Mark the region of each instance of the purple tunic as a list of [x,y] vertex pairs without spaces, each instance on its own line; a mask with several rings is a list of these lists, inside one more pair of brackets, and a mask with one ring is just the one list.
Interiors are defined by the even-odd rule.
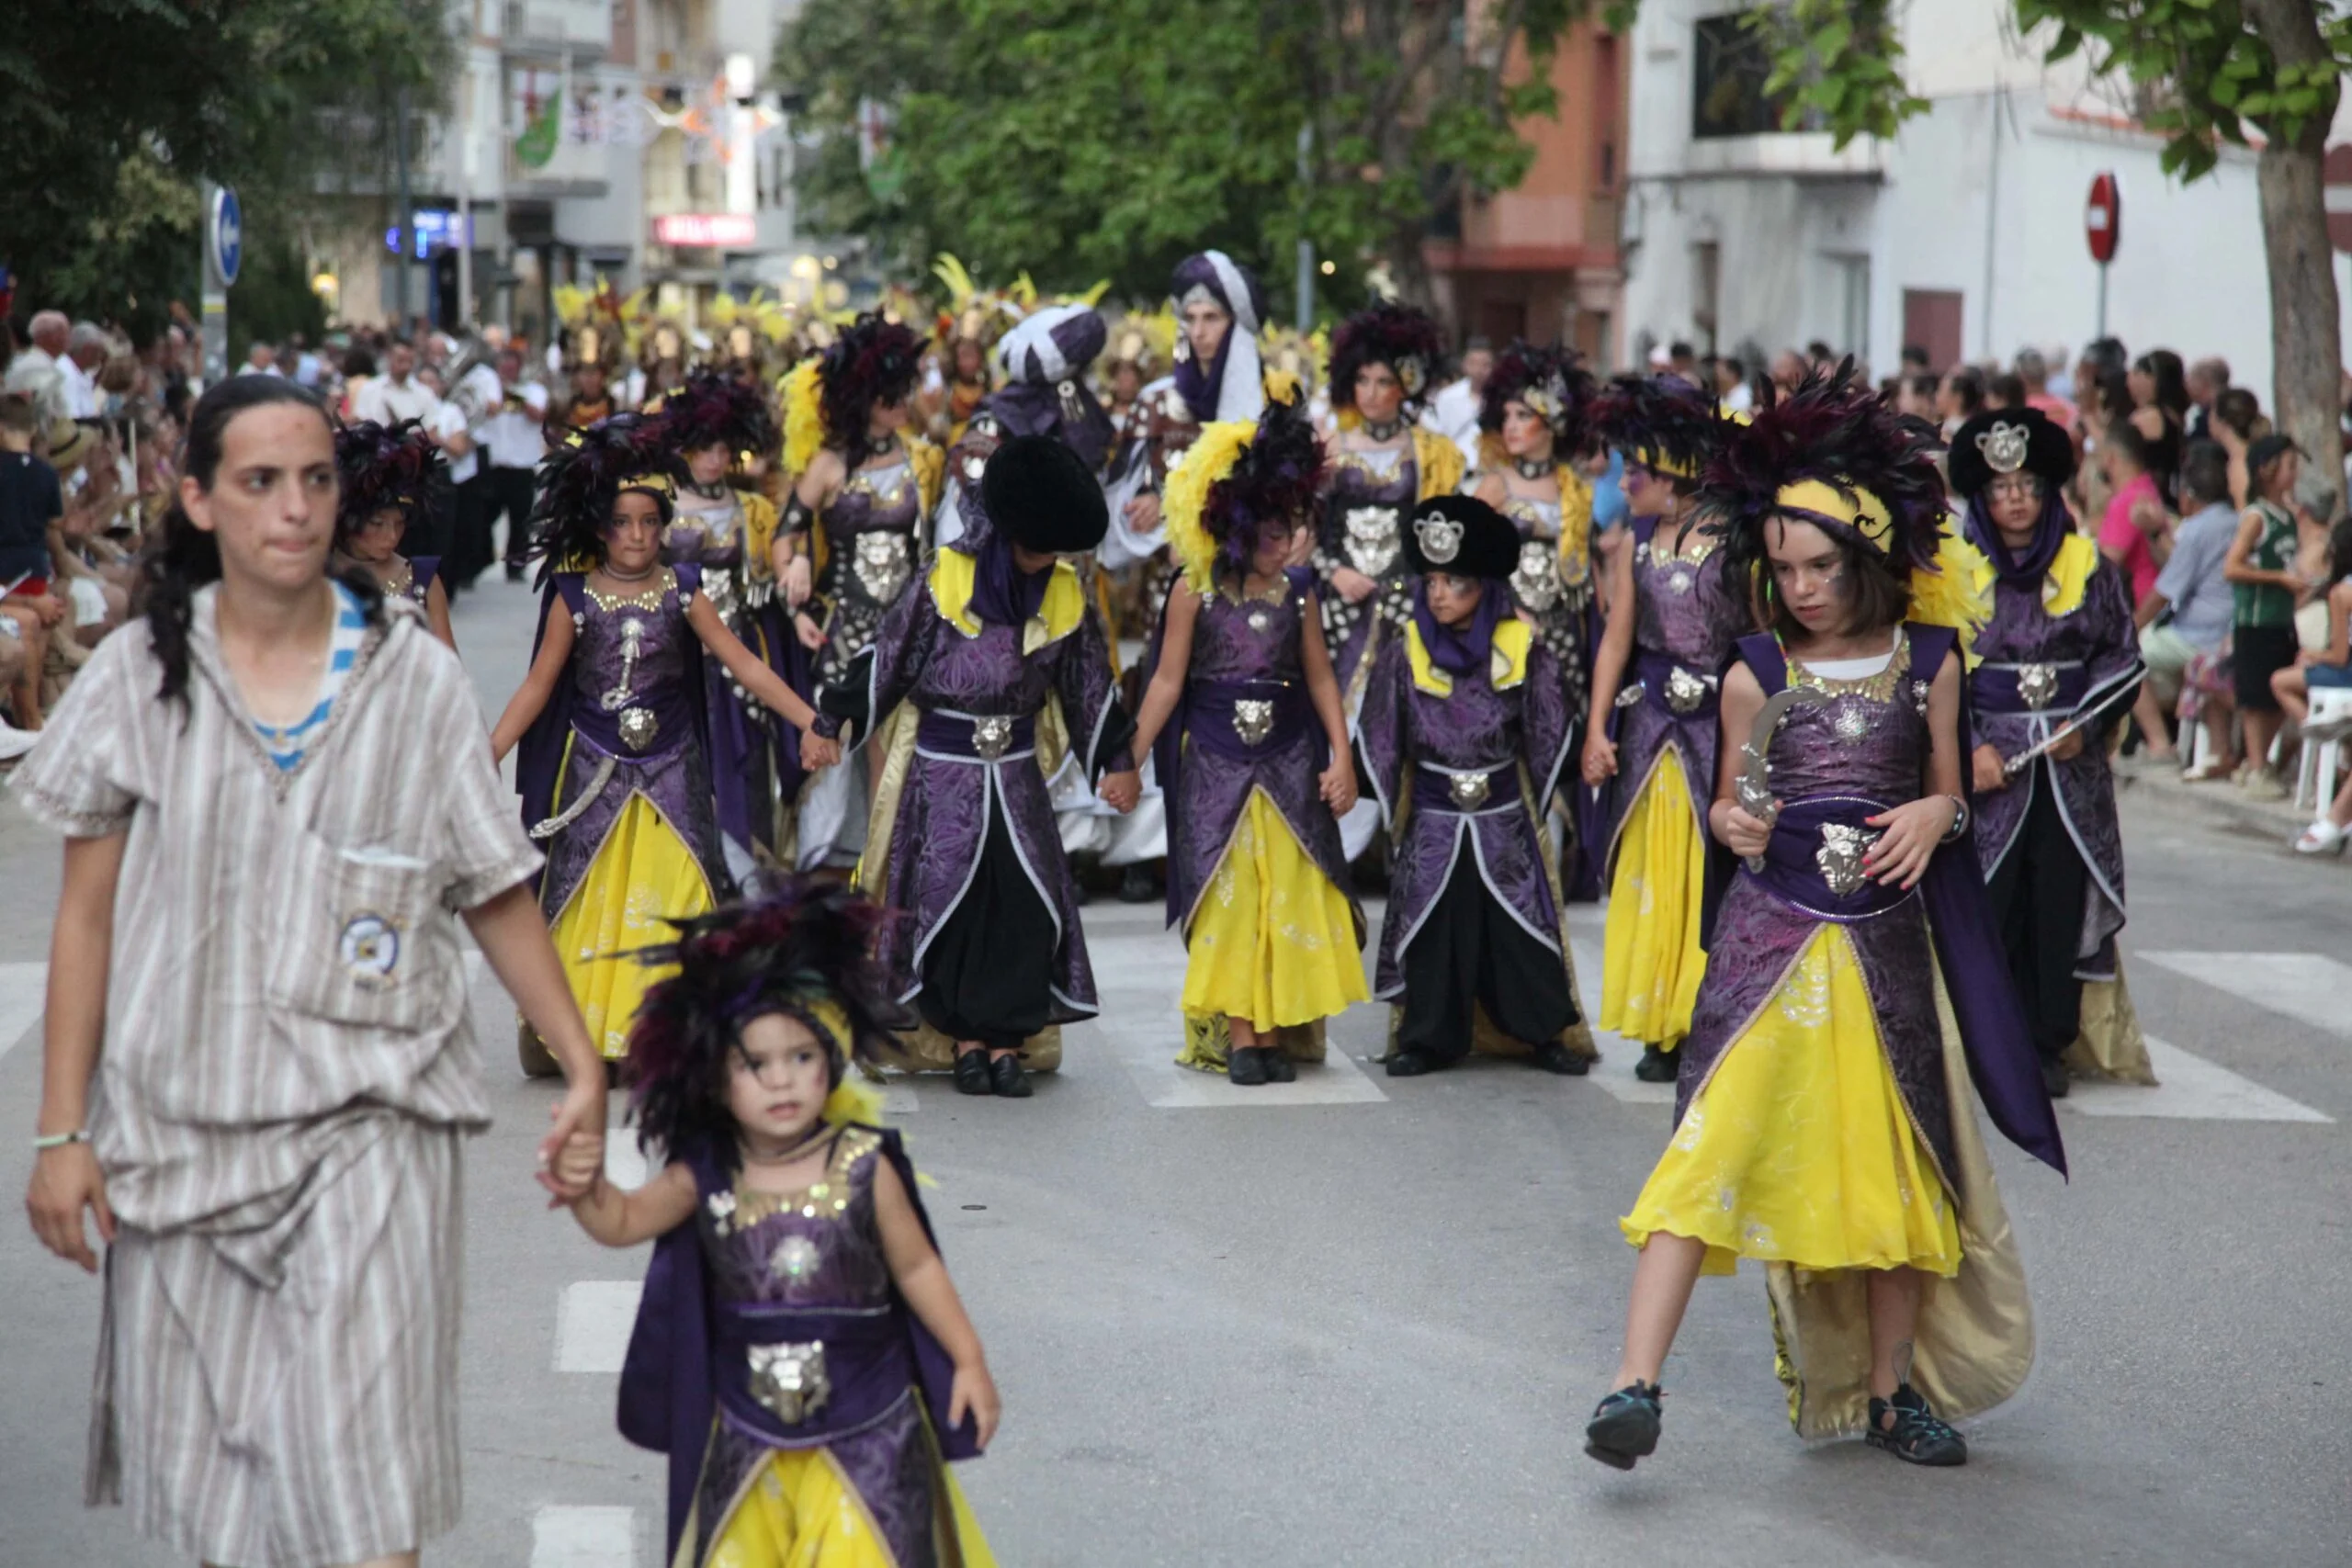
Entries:
[[[556,749],[546,791],[536,788],[538,757],[518,757],[518,781],[524,787],[526,826],[582,807],[550,840],[541,890],[543,909],[551,922],[559,916],[604,846],[632,795],[644,795],[699,862],[717,898],[732,887],[720,851],[701,724],[700,644],[685,617],[685,605],[698,587],[698,573],[688,566],[664,570],[660,580],[639,595],[620,600],[595,593],[583,574],[557,573],[551,590],[572,616],[576,637],[560,705],[553,702],[526,745],[539,753]],[[593,798],[582,796],[611,763]],[[563,728],[542,727],[560,709]]]
[[[1080,918],[1080,900],[1033,745],[1018,737],[994,759],[973,754],[974,718],[1032,721],[1050,700],[1058,700],[1066,731],[1091,776],[1124,769],[1131,725],[1114,699],[1105,635],[1091,604],[1073,632],[1030,653],[1022,651],[1027,627],[984,623],[978,636],[967,635],[939,614],[926,579],[910,583],[879,625],[868,662],[850,671],[845,686],[830,692],[816,728],[821,736],[838,735],[842,719],[833,703],[838,691],[856,712],[855,744],[862,746],[903,702],[913,705],[927,727],[963,728],[962,744],[916,745],[899,795],[882,902],[912,919],[887,926],[877,950],[898,1000],[910,1004],[921,991],[922,955],[972,886],[993,817],[1001,813],[1026,875],[1055,925],[1056,960],[1049,1022],[1058,1024],[1094,1016],[1099,1004]],[[983,518],[953,550],[979,549],[988,525]],[[849,691],[862,670],[864,691]]]
[[1658,521],[1648,517],[1634,522],[1633,564],[1635,628],[1632,660],[1622,679],[1614,714],[1619,763],[1600,831],[1605,863],[1612,872],[1617,841],[1631,807],[1645,789],[1664,752],[1672,750],[1683,773],[1703,840],[1707,808],[1713,795],[1718,762],[1720,678],[1732,658],[1735,642],[1747,628],[1747,617],[1725,577],[1724,554],[1710,544],[1696,559],[1677,560],[1652,546]]
[[[773,845],[775,829],[769,783],[775,761],[771,734],[784,735],[788,784],[797,784],[797,733],[736,682],[720,660],[704,660],[705,731],[708,734],[718,822],[724,834],[741,846]],[[788,683],[797,672],[788,651],[798,647],[787,637],[770,582],[754,581],[746,568],[747,525],[742,506],[730,489],[721,509],[679,508],[665,533],[662,558],[666,564],[690,564],[700,568],[704,592],[729,628]]]
[[[1411,613],[1410,577],[1401,543],[1409,511],[1419,497],[1419,468],[1410,439],[1402,447],[1382,454],[1341,452],[1334,456],[1327,482],[1324,525],[1314,556],[1319,603],[1337,681],[1343,694],[1352,694],[1360,673],[1384,643],[1395,641]],[[1331,585],[1333,574],[1344,566],[1374,580],[1378,589],[1360,604],[1351,604]]]
[[[728,1517],[772,1450],[823,1448],[854,1492],[900,1568],[931,1568],[939,1562],[938,1457],[972,1457],[971,1428],[949,1428],[944,1415],[953,1372],[943,1351],[898,1295],[882,1246],[873,1188],[879,1161],[890,1160],[927,1234],[930,1228],[916,1181],[895,1134],[854,1123],[843,1128],[822,1179],[787,1201],[742,1190],[707,1159],[689,1159],[701,1200],[693,1217],[657,1243],[620,1383],[620,1429],[630,1441],[671,1455],[668,1562],[674,1558],[691,1508],[697,1534],[690,1562],[702,1565]],[[830,1392],[809,1410],[779,1409],[756,1370],[764,1352],[815,1349]]]
[[[1460,853],[1472,852],[1487,891],[1530,935],[1555,952],[1560,948],[1559,917],[1535,821],[1558,786],[1569,749],[1571,717],[1558,668],[1540,641],[1531,647],[1521,680],[1498,692],[1484,671],[1455,677],[1451,695],[1440,697],[1415,685],[1406,640],[1400,636],[1380,650],[1367,683],[1359,722],[1359,746],[1392,842],[1391,885],[1374,987],[1374,998],[1393,1001],[1405,987],[1401,955],[1440,897]],[[1438,781],[1468,780],[1486,774],[1484,794],[1476,800],[1456,796]]]
[[922,487],[912,457],[902,451],[897,461],[854,470],[820,518],[828,556],[815,590],[828,609],[823,624],[829,639],[818,656],[815,678],[820,684],[838,680],[850,662],[872,642],[886,613],[910,583],[917,581],[923,554]]
[[1678,1122],[1728,1050],[1774,999],[1794,963],[1825,920],[1843,924],[1852,941],[1893,1078],[1948,1183],[1956,1166],[1935,988],[1925,980],[1939,963],[1980,1093],[1993,1120],[2010,1139],[2063,1172],[2064,1149],[1973,856],[1939,849],[1920,885],[1907,895],[1870,883],[1842,889],[1828,878],[1840,829],[1856,829],[1862,818],[1922,796],[1933,744],[1928,713],[1931,682],[1953,643],[1949,630],[1909,625],[1890,666],[1878,676],[1830,682],[1784,665],[1770,634],[1742,639],[1738,649],[1768,696],[1788,683],[1819,687],[1826,700],[1790,708],[1769,746],[1773,792],[1782,805],[1764,874],[1741,869],[1714,911],[1690,1032],[1678,1052]]
[[2017,755],[2079,713],[2108,716],[2087,728],[2081,750],[2064,762],[2042,756],[2005,788],[1975,796],[1974,840],[1983,872],[1988,880],[2013,845],[2037,791],[2054,789],[2059,815],[2089,875],[2077,956],[2079,978],[2109,981],[2115,977],[2114,938],[2125,922],[2124,863],[2113,784],[2103,737],[2143,675],[2129,589],[2114,564],[2102,559],[2087,581],[2082,604],[2067,615],[2052,616],[2043,607],[2039,587],[1996,583],[1992,618],[1973,642],[1982,662],[1971,676],[1973,742],[1993,744],[2005,757]]
[[[1273,597],[1243,600],[1227,585],[1204,598],[1193,630],[1185,698],[1155,748],[1156,773],[1169,799],[1168,909],[1170,922],[1189,932],[1196,903],[1214,876],[1253,793],[1262,790],[1321,874],[1344,893],[1351,887],[1337,820],[1319,795],[1319,775],[1328,763],[1328,743],[1307,694],[1303,659],[1304,616],[1313,612],[1312,573],[1297,568],[1278,580]],[[1360,939],[1364,924],[1360,908],[1354,912]]]

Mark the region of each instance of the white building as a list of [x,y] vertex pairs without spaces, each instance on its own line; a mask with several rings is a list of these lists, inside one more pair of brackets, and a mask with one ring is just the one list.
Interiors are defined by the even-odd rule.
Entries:
[[1888,141],[1861,139],[1838,152],[1826,133],[1783,132],[1760,91],[1764,62],[1739,27],[1737,0],[1646,0],[1634,30],[1628,157],[1626,327],[1633,344],[1676,340],[1745,356],[1821,340],[1889,375],[1905,344],[1927,346],[1935,365],[2008,358],[2022,345],[2076,349],[2098,333],[2100,277],[2085,239],[2085,209],[2094,176],[2112,171],[2122,189],[2120,244],[2107,279],[2106,328],[2132,352],[2165,345],[2190,358],[2217,354],[2269,403],[2272,355],[2266,265],[2252,152],[2224,147],[2219,168],[2190,186],[2165,177],[2159,165],[2162,141],[2133,125],[2126,84],[2093,82],[2080,59],[2045,68],[2041,37],[2018,37],[2011,0],[1936,0],[1898,7],[1910,86],[1933,106]]

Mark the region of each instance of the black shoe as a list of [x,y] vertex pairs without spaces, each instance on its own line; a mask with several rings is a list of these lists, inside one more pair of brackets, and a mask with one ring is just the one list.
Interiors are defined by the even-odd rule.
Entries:
[[2062,1057],[2043,1057],[2041,1062],[2041,1075],[2046,1092],[2052,1099],[2068,1097],[2071,1086],[2071,1072]]
[[504,573],[507,582],[518,583],[523,581],[526,570],[525,563],[512,561],[505,563]]
[[960,1093],[975,1096],[986,1096],[995,1093],[986,1050],[973,1050],[961,1053],[955,1058],[953,1075],[956,1088]]
[[1251,1087],[1262,1086],[1269,1081],[1265,1052],[1256,1048],[1228,1046],[1227,1079],[1236,1086]]
[[1532,1062],[1535,1066],[1545,1071],[1563,1076],[1586,1076],[1589,1070],[1589,1059],[1576,1054],[1556,1040],[1538,1044],[1533,1048]]
[[1138,863],[1128,865],[1122,875],[1116,896],[1121,902],[1128,904],[1147,904],[1160,897],[1160,892],[1148,865]]
[[994,1093],[997,1097],[1018,1099],[1032,1097],[1034,1089],[1018,1055],[1012,1053],[989,1059],[987,1073]]
[[1675,1055],[1652,1043],[1645,1046],[1643,1056],[1636,1065],[1634,1074],[1639,1081],[1653,1083],[1671,1083],[1678,1077],[1678,1063]]
[[[1899,1386],[1891,1401],[1871,1398],[1870,1423],[1866,1438],[1869,1445],[1887,1450],[1907,1462],[1930,1467],[1952,1467],[1966,1463],[1967,1449],[1963,1436],[1934,1415],[1924,1397],[1906,1382]],[[1894,1423],[1890,1429],[1883,1424],[1891,1410]]]
[[1297,1077],[1295,1066],[1283,1049],[1279,1046],[1261,1047],[1260,1051],[1267,1083],[1294,1083]]
[[1438,1070],[1442,1065],[1435,1058],[1421,1051],[1410,1048],[1404,1048],[1396,1051],[1387,1058],[1385,1065],[1386,1075],[1392,1077],[1406,1077],[1420,1076]]
[[1662,1388],[1638,1380],[1627,1387],[1614,1392],[1599,1403],[1587,1427],[1586,1454],[1616,1469],[1630,1471],[1638,1460],[1655,1452],[1662,1427]]

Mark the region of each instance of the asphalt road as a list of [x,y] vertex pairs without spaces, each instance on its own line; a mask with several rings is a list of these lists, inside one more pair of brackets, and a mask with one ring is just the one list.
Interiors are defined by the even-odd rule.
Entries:
[[[1334,1060],[1290,1088],[1244,1091],[1170,1066],[1182,953],[1151,911],[1099,903],[1087,914],[1107,1018],[1069,1032],[1068,1066],[1027,1103],[967,1100],[929,1079],[890,1096],[1008,1404],[998,1445],[961,1477],[1007,1568],[1168,1565],[2312,1563],[2349,1562],[2352,1243],[2352,875],[2132,799],[2126,807],[2133,902],[2128,973],[2166,1086],[2078,1093],[2065,1107],[2072,1185],[1999,1147],[1995,1156],[2033,1283],[2041,1358],[2023,1397],[1974,1427],[1964,1471],[1918,1472],[1856,1444],[1804,1445],[1787,1429],[1758,1274],[1703,1282],[1672,1361],[1664,1449],[1628,1477],[1580,1456],[1580,1422],[1613,1368],[1632,1257],[1614,1229],[1663,1142],[1669,1111],[1619,1045],[1591,1079],[1562,1081],[1503,1063],[1394,1084],[1372,1066],[1385,1019],[1362,1009],[1333,1029]],[[614,1370],[644,1257],[605,1252],[541,1204],[529,1154],[552,1093],[511,1071],[505,999],[490,981],[474,990],[499,1125],[469,1150],[464,1522],[428,1562],[539,1568],[654,1568],[661,1553],[660,1463],[613,1431]],[[0,1228],[0,1566],[138,1568],[175,1562],[79,1500],[97,1290],[8,1217]],[[0,801],[0,1187],[22,1191],[38,1089],[40,967],[58,867],[55,845]],[[500,584],[459,602],[458,630],[491,713],[520,676],[530,630],[525,592]],[[1578,914],[1589,1000],[1597,979],[1598,916]]]

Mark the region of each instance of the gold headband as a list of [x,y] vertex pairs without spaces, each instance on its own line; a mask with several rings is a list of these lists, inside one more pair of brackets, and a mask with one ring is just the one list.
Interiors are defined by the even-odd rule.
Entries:
[[1656,474],[1688,480],[1696,479],[1696,465],[1675,462],[1661,451],[1648,448],[1636,448],[1633,456],[1635,462]]
[[630,477],[623,479],[618,487],[619,491],[639,491],[650,492],[674,502],[676,495],[676,486],[673,477],[664,473],[653,472]]
[[1858,488],[1849,491],[1822,479],[1810,479],[1781,487],[1775,499],[1776,509],[1800,511],[1851,528],[1874,547],[1885,554],[1893,526],[1893,516],[1883,502],[1872,493]]
[[847,1012],[838,1000],[823,994],[802,992],[795,994],[792,999],[797,1010],[822,1033],[831,1037],[826,1043],[847,1058],[852,1053],[851,1027]]

